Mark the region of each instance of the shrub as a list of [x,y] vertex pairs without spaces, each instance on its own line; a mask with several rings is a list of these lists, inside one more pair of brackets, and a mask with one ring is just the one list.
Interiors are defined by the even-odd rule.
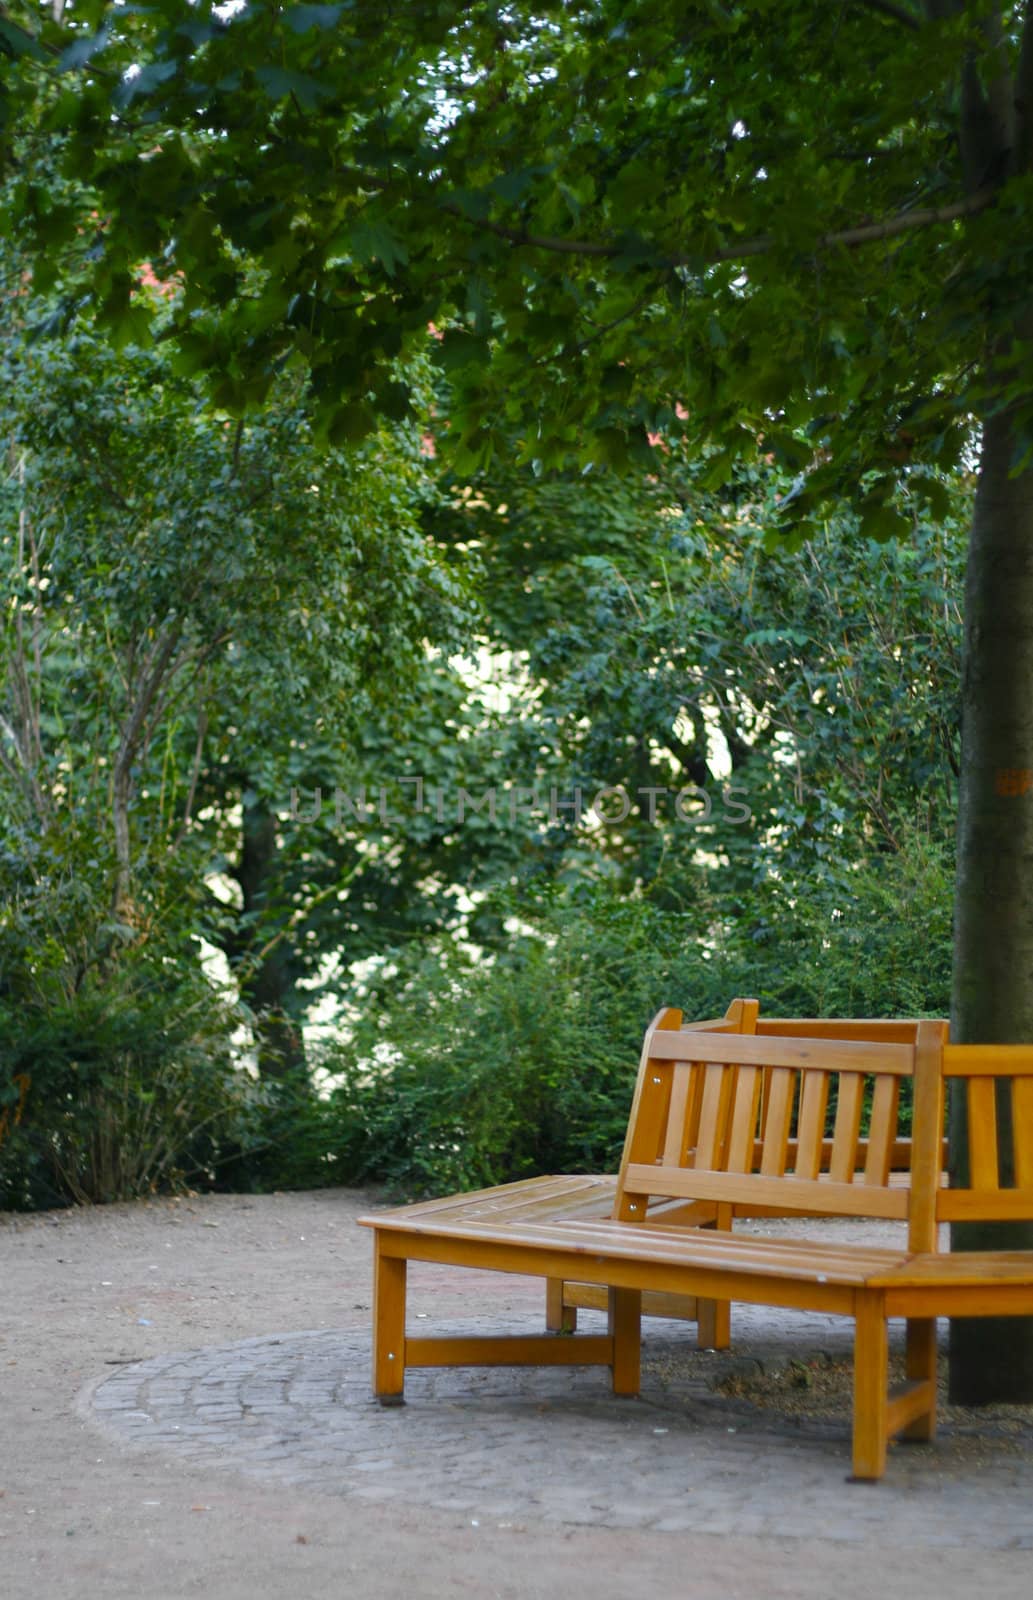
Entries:
[[240,1137],[240,1125],[248,1116],[248,1078],[235,1070],[229,1052],[230,1027],[226,1011],[199,972],[131,955],[103,979],[88,976],[79,990],[67,995],[49,994],[45,1004],[0,993],[0,1207],[11,1209],[128,1198],[174,1185],[210,1181],[228,1140]]
[[734,917],[713,911],[660,912],[645,898],[617,898],[608,889],[545,897],[508,908],[522,930],[491,960],[474,960],[456,945],[440,944],[405,966],[368,1006],[352,1040],[333,1063],[344,1080],[329,1101],[343,1170],[413,1196],[488,1185],[542,1172],[613,1170],[620,1153],[644,1028],[661,1005],[677,1005],[690,1020],[721,1014],[734,995],[754,995],[771,1015],[943,1015],[949,998],[951,865],[947,852],[914,833],[902,851],[812,884],[764,883]]

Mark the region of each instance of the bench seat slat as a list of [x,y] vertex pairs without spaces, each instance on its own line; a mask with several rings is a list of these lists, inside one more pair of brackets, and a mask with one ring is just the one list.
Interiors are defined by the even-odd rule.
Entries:
[[561,1201],[568,1198],[573,1200],[581,1190],[586,1190],[601,1183],[600,1178],[590,1175],[548,1175],[463,1193],[416,1202],[411,1206],[394,1207],[379,1216],[418,1210],[421,1214],[446,1213],[453,1210],[464,1209],[476,1204],[486,1208],[497,1203],[507,1206],[529,1203],[536,1199]]
[[[432,1200],[419,1200],[416,1204],[425,1216],[445,1215],[452,1211],[466,1211],[475,1206],[486,1214],[503,1205],[506,1211],[538,1204],[568,1206],[581,1202],[590,1203],[593,1197],[612,1191],[616,1180],[607,1174],[600,1176],[578,1173],[562,1173],[542,1178],[524,1178],[510,1184],[499,1184],[491,1189],[470,1189],[464,1194],[448,1195]],[[377,1218],[413,1210],[413,1206],[394,1206],[386,1211],[377,1211]]]
[[902,1287],[911,1285],[920,1286],[941,1283],[946,1287],[968,1286],[985,1287],[995,1284],[1033,1284],[1033,1251],[966,1251],[913,1255],[900,1262],[885,1275],[871,1278],[871,1286]]
[[728,1269],[752,1276],[859,1285],[874,1273],[884,1273],[907,1259],[905,1251],[879,1247],[853,1246],[845,1248],[813,1241],[763,1238],[693,1229],[690,1233],[649,1225],[633,1226],[617,1221],[577,1221],[529,1222],[517,1228],[488,1222],[430,1219],[421,1228],[419,1219],[396,1216],[362,1219],[362,1223],[386,1230],[445,1239],[521,1247],[528,1252],[569,1251],[598,1259],[628,1259],[670,1266],[698,1266],[706,1271]]
[[[638,1248],[665,1260],[698,1258],[707,1265],[723,1259],[737,1266],[751,1262],[758,1270],[777,1269],[791,1265],[805,1272],[813,1271],[816,1277],[833,1270],[854,1281],[859,1265],[870,1271],[881,1271],[887,1263],[906,1260],[906,1250],[883,1246],[843,1245],[803,1239],[761,1237],[717,1231],[694,1230],[688,1237],[679,1227],[647,1223],[633,1228]],[[615,1239],[623,1241],[627,1225],[594,1220],[577,1221],[571,1220],[548,1225],[531,1225],[532,1230],[548,1227],[551,1238],[553,1227],[565,1237],[580,1239],[591,1249]]]

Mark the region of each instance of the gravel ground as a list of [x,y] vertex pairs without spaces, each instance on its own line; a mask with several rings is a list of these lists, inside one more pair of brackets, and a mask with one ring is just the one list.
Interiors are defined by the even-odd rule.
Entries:
[[[450,1506],[430,1456],[437,1414],[412,1403],[391,1425],[415,1418],[429,1448],[425,1474],[409,1429],[404,1474],[386,1473],[387,1490],[249,1475],[230,1444],[193,1457],[141,1433],[128,1442],[97,1411],[106,1380],[167,1366],[177,1352],[188,1370],[207,1371],[226,1345],[264,1350],[273,1340],[364,1354],[369,1318],[369,1238],[354,1219],[373,1204],[369,1195],[342,1190],[264,1197],[214,1196],[0,1220],[0,1596],[7,1600],[145,1600],[357,1597],[361,1600],[476,1596],[528,1600],[588,1591],[595,1600],[623,1600],[641,1588],[660,1600],[799,1597],[961,1597],[979,1583],[1001,1600],[1033,1594],[1033,1454],[1028,1416],[953,1417],[944,1444],[898,1454],[884,1486],[843,1483],[842,1346],[777,1336],[749,1321],[724,1364],[707,1363],[668,1339],[655,1342],[646,1365],[657,1391],[692,1395],[693,1470],[706,1466],[709,1514],[681,1532],[620,1523],[621,1505],[635,1502],[639,1455],[626,1451],[605,1395],[518,1404],[497,1383],[467,1402],[460,1374],[439,1400],[471,1451],[488,1452],[504,1418],[515,1444],[509,1494],[541,1509],[513,1519],[468,1504]],[[413,1269],[412,1315],[454,1322],[472,1316],[535,1318],[540,1312],[540,1284],[429,1267]],[[564,1520],[555,1445],[570,1427],[617,1429],[598,1470],[609,1486],[607,1505],[593,1525]],[[685,1465],[654,1402],[651,1415],[669,1476],[677,1483]],[[749,1515],[761,1491],[768,1505],[764,1524]],[[496,1450],[498,1482],[506,1482],[506,1448]],[[531,1431],[551,1403],[552,1430]],[[319,1387],[313,1383],[306,1404],[319,1407]]]

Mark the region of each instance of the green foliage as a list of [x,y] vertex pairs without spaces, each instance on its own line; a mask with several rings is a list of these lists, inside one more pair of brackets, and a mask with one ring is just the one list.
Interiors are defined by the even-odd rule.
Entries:
[[[234,1158],[249,1182],[361,1166],[420,1186],[609,1159],[626,1108],[613,1086],[634,1054],[648,1012],[671,992],[724,999],[763,986],[783,1009],[911,1009],[942,986],[944,854],[957,750],[957,589],[967,482],[951,487],[961,447],[987,397],[986,340],[1010,326],[1029,247],[1022,172],[988,167],[997,203],[984,218],[955,90],[967,55],[970,95],[1015,53],[959,21],[854,6],[603,4],[246,7],[231,15],[184,0],[117,9],[83,0],[57,24],[35,8],[9,7],[6,216],[32,253],[33,304],[19,262],[8,276],[10,433],[25,472],[8,480],[5,547],[20,599],[7,615],[14,737],[3,734],[18,895],[84,882],[90,908],[26,942],[25,971],[68,959],[111,984],[141,943],[190,969],[200,931],[228,952],[248,1001],[295,1022],[325,957],[397,959],[402,975],[382,1019],[390,1060],[367,1082],[350,1056],[336,1125],[306,1091],[264,1085]],[[281,826],[288,790],[424,778],[448,791],[508,782],[722,788],[721,742],[753,816],[748,828],[632,817],[621,829],[454,824],[431,809],[390,824]],[[508,715],[443,658],[457,643],[514,654]],[[432,487],[419,436],[429,414],[427,351],[438,369],[434,434],[446,469]],[[491,961],[438,963],[443,927],[468,936]],[[23,513],[39,533],[46,588],[16,539]],[[596,888],[572,909],[538,902],[548,883]],[[19,712],[35,639],[43,648],[42,688]],[[169,650],[156,698],[143,699],[140,666]],[[196,892],[212,866],[232,898],[218,907]],[[570,1105],[568,1058],[601,1061],[598,1083],[585,1066]],[[476,563],[483,619],[471,623],[465,579]],[[492,1045],[483,1059],[464,1019],[471,1007]],[[92,317],[123,355],[112,360],[87,330]],[[516,892],[516,942],[498,884]],[[907,919],[923,906],[939,944]],[[780,531],[795,544],[764,560]]]
[[[908,536],[886,546],[862,536],[856,515],[845,508],[796,552],[766,548],[771,506],[788,484],[775,469],[738,474],[718,491],[703,487],[708,465],[673,447],[658,451],[657,472],[608,484],[568,477],[541,479],[498,465],[436,510],[435,529],[459,551],[491,552],[481,584],[490,636],[511,651],[508,735],[466,740],[467,757],[500,745],[521,782],[568,796],[580,787],[586,808],[597,790],[621,784],[632,806],[620,827],[577,826],[568,809],[524,851],[524,873],[617,875],[629,891],[646,884],[652,899],[683,906],[698,892],[701,868],[721,866],[721,894],[749,895],[771,870],[821,877],[847,855],[902,848],[896,818],[920,814],[934,839],[946,842],[953,829],[960,736],[961,590],[971,484],[943,485],[947,515],[933,523],[914,504]],[[711,816],[689,827],[676,816],[674,796],[687,785],[704,785],[712,800]]]
[[[22,289],[6,298],[2,413],[7,469],[0,492],[0,565],[7,597],[0,620],[0,1206],[115,1199],[186,1182],[211,1185],[246,1152],[279,1151],[283,1112],[240,1068],[247,1023],[263,1045],[266,1005],[283,998],[266,981],[280,955],[291,958],[286,988],[325,958],[304,918],[319,900],[341,892],[345,877],[303,837],[285,866],[274,851],[248,904],[219,904],[205,882],[241,852],[246,823],[322,759],[335,777],[347,737],[402,699],[431,637],[446,640],[464,603],[459,579],[436,564],[417,520],[427,481],[419,438],[409,427],[382,431],[362,449],[329,447],[317,438],[310,394],[296,373],[279,376],[261,416],[239,424],[213,409],[165,348],[114,353],[86,332],[40,344],[25,333],[38,309]],[[201,966],[202,938],[233,953],[237,986],[251,1013],[223,1001]],[[17,284],[17,259],[6,249],[0,263]]]
[[[926,5],[874,8],[847,0],[819,7],[772,0],[602,0],[597,4],[422,4],[301,8],[256,0],[230,14],[182,0],[140,7],[79,3],[57,25],[33,7],[14,5],[5,45],[13,60],[7,149],[18,173],[8,216],[30,241],[41,280],[52,281],[54,255],[78,260],[65,289],[69,305],[89,305],[115,339],[138,338],[140,317],[131,293],[142,260],[185,291],[173,319],[183,352],[210,373],[219,403],[235,411],[261,402],[281,361],[310,363],[328,430],[345,438],[370,432],[390,406],[406,406],[393,365],[424,342],[430,319],[444,335],[434,349],[451,387],[449,448],[463,473],[489,464],[517,430],[523,457],[540,468],[645,464],[652,432],[681,433],[716,451],[719,477],[734,457],[767,455],[800,480],[781,510],[786,528],[812,527],[848,486],[868,538],[895,537],[902,527],[900,492],[920,464],[953,471],[993,386],[1018,406],[1022,447],[1030,435],[1023,338],[1015,325],[1028,281],[1030,140],[1020,128],[999,148],[1024,96],[1013,84],[1028,8]],[[45,151],[90,202],[77,204],[41,185],[27,154]]]
[[407,1196],[478,1187],[543,1172],[613,1170],[620,1153],[643,1031],[661,1005],[678,1005],[689,1020],[718,1016],[735,994],[756,996],[770,1015],[944,1015],[948,1006],[951,861],[943,849],[915,830],[897,856],[859,861],[838,880],[771,885],[734,919],[713,902],[677,912],[601,890],[510,904],[510,939],[490,963],[466,958],[454,943],[403,965],[381,995],[370,994],[352,1041],[335,1063],[344,1080],[329,1099],[339,1136],[356,1176],[383,1181]]
[[220,1150],[220,1160],[212,1175],[211,1187],[220,1191],[257,1192],[320,1187],[354,1182],[355,1121],[351,1116],[343,1115],[332,1097],[318,1093],[308,1072],[297,1072],[248,1086],[246,1093],[246,1115],[240,1118]]
[[58,982],[45,965],[48,954],[56,964],[53,933],[27,951],[19,947],[26,930],[7,916],[0,934],[0,1210],[127,1198],[185,1184],[208,1185],[247,1115],[247,1080],[235,1071],[227,1043],[232,1020],[200,974],[143,952],[123,957],[111,971],[94,968],[74,988]]
[[947,1016],[950,1007],[951,923],[954,863],[952,844],[927,833],[923,822],[898,815],[894,820],[901,847],[895,851],[877,850],[854,857],[842,844],[837,858],[819,878],[805,872],[767,880],[744,906],[742,921],[725,927],[744,982],[754,973],[752,992],[766,1009],[788,1015],[864,1017],[895,1016]]

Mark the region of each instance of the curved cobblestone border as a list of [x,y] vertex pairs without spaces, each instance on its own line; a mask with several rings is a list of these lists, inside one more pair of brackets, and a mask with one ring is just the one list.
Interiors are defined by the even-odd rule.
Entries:
[[[263,1338],[159,1357],[120,1368],[85,1394],[84,1405],[101,1427],[128,1445],[167,1451],[183,1464],[230,1468],[267,1483],[359,1500],[396,1501],[462,1514],[478,1525],[519,1525],[528,1521],[723,1533],[1033,1549],[1033,1465],[1028,1452],[1005,1454],[985,1440],[979,1460],[955,1443],[896,1450],[883,1486],[848,1486],[848,1428],[814,1424],[790,1426],[741,1404],[716,1403],[701,1379],[680,1377],[673,1356],[685,1342],[685,1330],[650,1329],[643,1394],[637,1401],[613,1398],[605,1369],[444,1369],[407,1374],[407,1407],[384,1410],[369,1395],[369,1333],[326,1331]],[[477,1318],[477,1332],[501,1331],[501,1320]],[[472,1320],[442,1325],[441,1332],[471,1332]]]

